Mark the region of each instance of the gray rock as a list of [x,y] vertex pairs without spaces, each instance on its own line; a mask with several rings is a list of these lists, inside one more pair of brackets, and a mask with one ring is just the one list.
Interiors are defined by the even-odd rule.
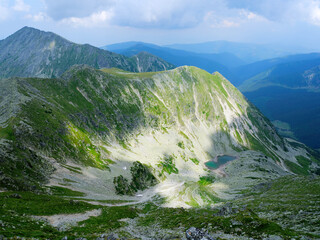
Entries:
[[14,198],[21,199],[22,197],[20,194],[14,193],[10,195],[9,194],[9,198]]
[[283,238],[279,236],[275,235],[271,235],[266,239],[271,240],[282,240]]
[[198,229],[194,227],[190,227],[186,232],[186,238],[189,240],[215,240],[214,238],[210,236],[206,230],[202,229]]
[[96,240],[105,240],[106,238],[106,234],[101,234],[100,237],[96,238]]
[[119,236],[116,234],[112,234],[108,235],[106,239],[109,240],[115,240],[119,239]]

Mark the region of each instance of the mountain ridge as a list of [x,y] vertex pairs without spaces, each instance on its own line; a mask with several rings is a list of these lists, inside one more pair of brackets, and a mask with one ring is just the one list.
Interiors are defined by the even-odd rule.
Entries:
[[73,43],[54,33],[41,31],[37,29],[28,27],[24,27],[0,42],[0,69],[1,71],[0,78],[15,77],[15,76],[24,77],[58,77],[70,67],[75,64],[87,64],[95,68],[110,67],[116,67],[135,72],[142,71],[154,71],[172,69],[174,66],[155,56],[148,59],[153,61],[151,69],[144,69],[144,66],[138,66],[137,58],[128,58],[124,56],[94,47],[88,44],[79,44]]
[[[248,103],[240,92],[218,73],[211,74],[194,67],[180,67],[169,71],[153,73],[132,73],[117,69],[108,69],[96,70],[88,66],[74,66],[59,79],[15,78],[0,82],[7,87],[2,89],[0,106],[4,110],[1,114],[1,172],[5,174],[1,180],[1,187],[29,189],[37,188],[48,181],[46,174],[51,175],[50,184],[59,185],[64,178],[70,178],[77,183],[69,185],[80,191],[86,190],[76,184],[86,185],[89,190],[101,192],[105,185],[108,195],[115,197],[112,182],[109,178],[121,175],[130,178],[130,173],[123,169],[129,169],[133,161],[139,161],[150,166],[152,171],[161,183],[159,187],[169,183],[178,186],[183,180],[193,184],[182,187],[188,189],[195,189],[199,176],[204,176],[208,173],[204,163],[224,154],[237,156],[239,161],[232,161],[224,171],[229,171],[230,178],[220,178],[235,188],[240,184],[250,185],[257,182],[245,177],[254,174],[264,179],[268,176],[275,177],[288,174],[291,167],[302,168],[296,160],[296,156],[304,156],[309,163],[307,172],[315,166],[308,149],[301,145],[293,147],[291,142],[280,137],[272,125],[252,104]],[[90,178],[72,172],[64,173],[68,165],[84,173],[89,171],[94,175],[102,171],[108,174],[103,178],[105,182],[100,186],[92,185]],[[172,206],[186,206],[186,201],[177,201],[176,196],[169,201]],[[209,203],[206,197],[197,203],[201,205]],[[257,172],[257,166],[270,170]],[[15,172],[23,170],[24,174],[17,177]],[[209,190],[205,190],[205,195],[209,197]],[[217,172],[217,177],[224,173]],[[193,196],[186,195],[187,200]],[[238,179],[234,185],[234,178]]]
[[131,56],[141,51],[146,51],[158,56],[178,66],[189,65],[196,66],[205,70],[209,72],[213,72],[218,71],[226,75],[230,74],[230,69],[241,65],[245,63],[245,62],[231,53],[227,53],[209,54],[190,52],[166,47],[148,43],[140,42],[125,42],[123,43],[108,45],[101,48],[108,49],[127,56]]
[[216,53],[229,52],[234,54],[241,59],[249,63],[277,57],[283,57],[292,54],[307,52],[313,52],[312,49],[298,47],[282,46],[278,46],[274,44],[260,44],[246,43],[225,41],[212,41],[200,43],[188,44],[177,44],[165,45],[169,47],[176,49],[184,50],[201,53]]

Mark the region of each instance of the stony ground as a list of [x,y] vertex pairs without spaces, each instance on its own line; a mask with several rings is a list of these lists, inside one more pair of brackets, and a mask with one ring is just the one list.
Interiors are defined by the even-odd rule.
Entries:
[[[263,183],[245,191],[236,199],[217,204],[213,207],[199,208],[169,208],[163,207],[166,203],[164,198],[158,195],[153,197],[151,201],[125,206],[104,206],[103,202],[99,205],[94,205],[78,200],[72,200],[76,197],[85,197],[80,193],[63,188],[51,187],[52,195],[46,195],[23,192],[0,192],[0,214],[1,218],[0,227],[0,235],[9,238],[20,237],[42,239],[61,239],[66,236],[70,239],[79,239],[83,237],[90,239],[111,239],[112,234],[116,237],[126,239],[186,239],[186,231],[192,227],[205,230],[211,238],[206,239],[320,239],[320,211],[319,207],[320,191],[320,177],[285,176],[271,182]],[[118,204],[118,202],[109,202],[107,204]]]

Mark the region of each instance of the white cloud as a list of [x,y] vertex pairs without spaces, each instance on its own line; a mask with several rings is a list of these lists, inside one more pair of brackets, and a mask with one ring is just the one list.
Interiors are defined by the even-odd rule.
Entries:
[[[308,22],[309,24],[320,25],[320,11],[319,0],[231,0],[126,0],[43,0],[46,5],[46,13],[52,20],[62,23],[90,27],[108,23],[112,25],[139,28],[156,28],[160,29],[191,28],[204,23],[208,23],[208,15],[212,26],[223,28],[237,27],[244,23],[253,22],[269,21],[286,23],[287,22]],[[16,0],[16,2],[24,2],[21,0]]]
[[37,13],[32,15],[33,14],[29,14],[25,16],[27,17],[25,18],[30,19],[35,22],[42,22],[50,19],[49,18],[46,14],[47,13],[41,12]]
[[72,25],[76,27],[88,27],[97,26],[105,24],[109,22],[113,15],[112,9],[108,11],[104,11],[96,12],[87,17],[80,18],[78,17],[72,17],[61,20],[61,23],[64,23]]
[[27,5],[26,2],[25,4],[23,0],[15,0],[15,5],[13,7],[14,10],[17,11],[23,11],[28,12],[30,9],[30,5]]
[[210,27],[215,28],[232,28],[239,27],[244,24],[251,22],[267,22],[269,21],[265,18],[252,12],[248,11],[244,9],[228,9],[224,11],[224,14],[220,14],[220,10],[218,11],[211,11],[207,13],[204,19],[204,22],[208,24]]
[[6,20],[9,17],[10,13],[9,9],[5,1],[0,0],[0,21]]
[[315,25],[319,25],[320,27],[320,10],[319,6],[315,7],[311,12],[311,22]]
[[88,17],[97,12],[106,11],[112,8],[113,2],[118,0],[43,0],[45,4],[47,9],[47,13],[52,19],[56,21],[60,21],[64,19],[73,18],[84,18]]
[[318,1],[309,1],[311,2],[307,5],[305,5],[305,9],[306,15],[310,23],[314,25],[320,26],[320,2]]

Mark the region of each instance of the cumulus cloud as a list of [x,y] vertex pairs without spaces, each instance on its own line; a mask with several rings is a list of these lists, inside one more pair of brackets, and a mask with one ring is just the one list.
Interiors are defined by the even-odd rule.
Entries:
[[314,25],[320,26],[320,1],[311,0],[306,3],[302,4],[299,4],[297,7],[297,14],[301,13],[300,14],[300,18],[303,18],[310,23]]
[[10,13],[8,6],[6,2],[7,1],[1,0],[0,1],[0,21],[3,20],[7,19],[9,17]]
[[89,16],[96,12],[107,10],[113,5],[116,0],[74,0],[44,0],[47,10],[47,14],[54,20],[58,21],[69,18],[84,18]]
[[29,14],[25,16],[28,19],[30,19],[35,22],[42,22],[48,20],[49,20],[49,18],[46,13],[42,12],[38,12],[40,13],[33,14]]
[[111,0],[104,1],[100,0],[71,0],[67,1],[61,0],[45,0],[47,8],[47,13],[52,19],[66,23],[88,25],[93,25],[89,22],[98,24],[107,21],[114,25],[144,28],[186,28],[195,26],[202,22],[207,13],[211,10],[225,8],[224,0],[205,0],[201,1],[191,0]]
[[28,12],[30,9],[30,5],[28,5],[22,0],[16,0],[15,2],[15,6],[14,4],[13,9],[16,11],[23,11]]
[[61,22],[64,23],[71,24],[75,26],[82,26],[87,27],[99,25],[103,23],[108,23],[111,18],[112,18],[113,14],[114,13],[110,10],[111,11],[102,11],[96,12],[87,17],[82,18],[76,17],[72,17],[63,19]]
[[180,0],[154,0],[150,1],[136,0],[119,0],[114,7],[115,15],[113,22],[118,25],[144,28],[148,27],[161,28],[182,28],[193,27],[201,22],[207,10],[203,6],[204,2],[208,2],[208,1]]
[[46,7],[46,14],[55,21],[78,26],[94,26],[107,23],[114,25],[141,28],[190,28],[196,26],[209,20],[212,26],[221,27],[236,27],[248,21],[303,21],[320,26],[320,7],[319,0],[212,0],[107,0],[44,0]]

